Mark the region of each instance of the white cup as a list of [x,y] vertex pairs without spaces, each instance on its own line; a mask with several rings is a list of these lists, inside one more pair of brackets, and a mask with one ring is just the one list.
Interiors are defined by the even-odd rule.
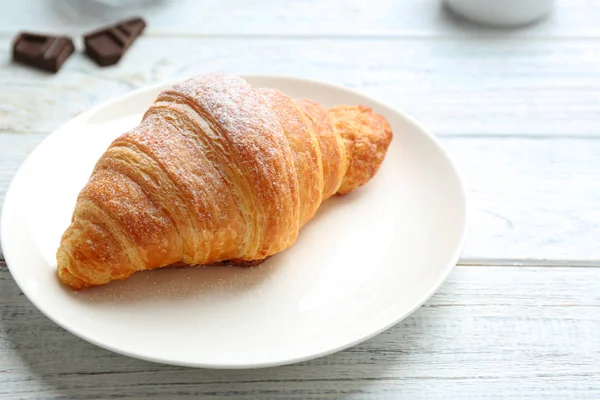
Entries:
[[444,0],[448,7],[456,13],[468,19],[484,24],[500,26],[511,26],[524,25],[535,21],[547,15],[552,9],[554,4],[554,0]]

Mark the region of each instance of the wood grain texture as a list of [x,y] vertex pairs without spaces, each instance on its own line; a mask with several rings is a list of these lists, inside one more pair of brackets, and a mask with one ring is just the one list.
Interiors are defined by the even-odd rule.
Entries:
[[458,267],[436,295],[414,314],[387,331],[364,343],[342,352],[320,359],[286,367],[234,371],[198,370],[153,364],[117,355],[89,344],[58,327],[41,314],[19,291],[5,267],[0,267],[0,370],[0,399],[87,399],[110,398],[145,399],[223,398],[229,396],[247,399],[400,399],[596,399],[600,397],[600,338],[600,269],[540,268]]
[[[169,80],[182,79],[202,72],[269,73],[293,75],[329,81],[364,91],[409,113],[438,135],[455,135],[600,136],[600,42],[587,40],[519,40],[507,38],[431,39],[370,39],[352,40],[330,39],[273,39],[173,38],[141,37],[116,67],[100,68],[81,53],[76,53],[56,76],[12,64],[0,65],[0,132],[29,133],[48,133],[89,107],[134,89]],[[0,39],[0,58],[9,59],[9,39]]]
[[[560,259],[588,261],[600,260],[600,247],[595,243],[600,235],[600,190],[597,184],[600,180],[600,139],[524,138],[487,138],[443,137],[442,144],[446,147],[465,179],[470,202],[470,218],[468,239],[462,255],[462,260],[475,259]],[[11,178],[25,157],[46,136],[39,134],[5,134],[0,135],[0,205]]]
[[[0,33],[9,34],[21,29],[34,29],[60,33],[79,34],[128,15],[142,15],[149,21],[148,35],[197,35],[212,36],[216,35],[239,36],[341,36],[346,37],[379,36],[383,37],[412,36],[421,37],[491,35],[504,34],[502,30],[486,29],[456,20],[442,9],[440,0],[382,0],[367,2],[361,0],[333,1],[307,0],[299,1],[235,0],[92,0],[83,2],[79,0],[24,0],[0,2],[0,13],[9,16],[0,28]],[[511,31],[511,35],[518,37],[600,37],[600,28],[597,23],[600,18],[600,0],[557,0],[555,12],[546,20],[539,24]]]

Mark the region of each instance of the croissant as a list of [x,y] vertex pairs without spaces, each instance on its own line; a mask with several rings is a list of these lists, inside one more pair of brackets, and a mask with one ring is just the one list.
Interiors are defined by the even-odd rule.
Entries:
[[345,194],[364,184],[377,172],[392,138],[391,128],[386,120],[368,107],[341,105],[328,109],[311,100],[293,100],[278,90],[253,87],[240,77],[224,74],[206,74],[191,78],[162,92],[145,114],[140,124],[114,141],[96,164],[89,180],[78,196],[71,223],[63,235],[57,252],[58,276],[66,284],[77,290],[127,278],[137,271],[176,265],[208,265],[213,264],[254,265],[294,244],[301,227],[312,218],[323,201],[335,194]]

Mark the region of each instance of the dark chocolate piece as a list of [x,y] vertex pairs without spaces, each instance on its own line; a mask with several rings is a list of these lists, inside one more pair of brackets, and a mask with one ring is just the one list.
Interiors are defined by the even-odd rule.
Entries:
[[142,18],[134,18],[122,21],[114,25],[108,26],[84,35],[84,41],[86,54],[95,61],[98,65],[103,66],[113,65],[117,63],[131,45],[142,33],[146,25]]
[[74,45],[72,39],[66,36],[55,36],[40,34],[21,32],[15,39],[13,43],[13,60],[20,63],[30,66],[56,73],[67,59],[74,51]]

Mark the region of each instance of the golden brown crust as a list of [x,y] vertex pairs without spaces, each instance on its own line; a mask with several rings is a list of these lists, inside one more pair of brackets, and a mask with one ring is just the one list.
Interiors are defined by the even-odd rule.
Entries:
[[117,139],[99,160],[88,183],[78,197],[71,226],[64,233],[57,255],[59,279],[76,290],[125,278],[137,271],[176,265],[211,265],[218,264],[253,265],[290,246],[295,242],[299,230],[315,213],[322,201],[335,193],[344,194],[368,181],[379,168],[391,139],[391,130],[385,119],[366,107],[340,106],[327,110],[312,100],[293,100],[275,89],[255,89],[239,77],[222,74],[207,74],[190,79],[162,92],[147,112],[141,124]]
[[299,190],[299,219],[300,227],[313,217],[322,201],[323,181],[323,163],[318,138],[311,123],[309,123],[305,114],[299,108],[294,101],[276,89],[256,89],[262,96],[266,104],[272,109],[283,129],[290,147],[290,153],[294,161]]
[[341,136],[335,132],[325,108],[311,99],[300,99],[295,102],[302,109],[312,125],[314,131],[318,133],[318,141],[322,157],[323,171],[323,201],[336,193],[340,185],[346,170],[348,163],[345,154],[345,148]]
[[373,112],[371,107],[339,105],[329,110],[328,115],[337,134],[343,139],[349,164],[337,193],[345,194],[364,184],[374,176],[382,163],[392,138],[392,130],[385,118]]

